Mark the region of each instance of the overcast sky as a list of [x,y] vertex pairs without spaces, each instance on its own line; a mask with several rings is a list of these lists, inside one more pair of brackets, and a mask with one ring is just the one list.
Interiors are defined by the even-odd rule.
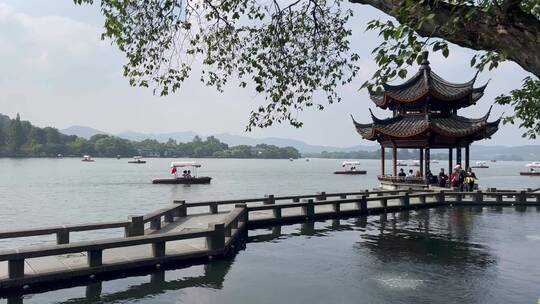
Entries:
[[[328,106],[325,111],[309,110],[302,113],[300,117],[306,124],[302,129],[295,129],[287,125],[256,130],[250,134],[243,133],[250,111],[263,101],[251,91],[229,86],[224,94],[201,84],[197,77],[192,77],[183,87],[181,92],[164,98],[153,96],[151,89],[132,88],[122,76],[123,55],[113,46],[99,39],[103,22],[98,5],[74,6],[71,0],[0,0],[0,112],[12,116],[19,112],[23,118],[39,126],[53,126],[61,129],[74,125],[83,125],[113,133],[129,130],[150,133],[160,133],[191,130],[203,135],[227,133],[260,137],[281,137],[298,139],[313,144],[343,146],[373,143],[362,140],[353,127],[348,114],[353,114],[359,122],[370,122],[368,107],[374,108],[365,91],[357,91],[362,82],[371,76],[375,68],[371,51],[378,44],[376,34],[364,32],[366,23],[370,18],[388,18],[369,6],[351,5],[355,15],[349,24],[355,34],[352,39],[354,50],[361,55],[361,72],[354,84],[341,90],[342,103]],[[477,86],[492,79],[482,100],[473,108],[462,110],[460,114],[472,117],[482,117],[493,102],[494,97],[520,86],[521,81],[528,74],[515,64],[508,61],[495,71],[480,73]],[[468,66],[473,52],[459,47],[452,47],[449,60],[433,55],[430,59],[433,70],[451,82],[464,82],[470,80],[476,72]],[[539,144],[520,137],[521,131],[516,126],[504,125],[492,139],[479,143],[493,145]],[[512,109],[494,106],[491,119],[499,117],[502,112],[511,113]],[[391,114],[378,109],[374,112],[381,118]]]

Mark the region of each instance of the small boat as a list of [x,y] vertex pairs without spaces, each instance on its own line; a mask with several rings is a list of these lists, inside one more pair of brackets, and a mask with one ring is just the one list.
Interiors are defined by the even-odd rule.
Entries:
[[360,165],[360,162],[356,161],[344,161],[341,166],[346,169],[342,170],[334,171],[334,174],[353,175],[362,175],[367,173],[367,171],[363,170],[357,170],[355,167]]
[[294,158],[289,158],[289,162],[290,160],[292,163],[293,159]]
[[438,164],[440,162],[437,160],[431,160],[430,162],[434,164]]
[[305,161],[308,162],[311,160],[308,158],[306,158]]
[[[201,164],[194,162],[172,162],[170,166],[171,168],[171,174],[174,174],[174,177],[168,178],[157,178],[152,181],[153,184],[209,184],[212,178],[210,177],[199,177],[197,174],[197,168],[201,168]],[[185,167],[192,168],[188,170],[184,170],[180,176],[177,169],[178,168],[186,168]],[[192,175],[191,170],[194,170]]]
[[119,155],[117,155],[116,158],[119,159],[122,157]]
[[473,166],[470,167],[472,168],[489,168],[489,166],[488,166],[486,161],[476,161],[475,165]]
[[93,160],[92,157],[89,155],[84,155],[82,160],[80,161],[87,162],[94,162],[94,158]]
[[404,161],[402,160],[398,160],[397,159],[396,164],[399,168],[400,166],[402,167],[406,167],[407,165],[408,164]]
[[57,154],[57,158],[63,158],[63,154]]
[[144,164],[147,162],[144,160],[142,160],[142,156],[134,156],[132,160],[128,161],[128,163],[137,164]]
[[420,161],[418,160],[413,160],[413,162],[411,166],[418,166],[419,168],[420,164]]
[[539,161],[535,161],[526,165],[526,166],[528,169],[529,170],[520,172],[520,175],[529,176],[540,176],[540,163]]
[[498,161],[493,159],[489,161],[493,162],[491,163],[494,163]]

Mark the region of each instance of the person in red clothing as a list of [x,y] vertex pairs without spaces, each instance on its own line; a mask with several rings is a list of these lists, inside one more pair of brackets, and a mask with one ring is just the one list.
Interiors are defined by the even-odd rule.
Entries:
[[452,187],[456,188],[460,191],[463,191],[464,175],[464,173],[462,169],[460,164],[457,164],[452,173],[451,172],[450,180]]

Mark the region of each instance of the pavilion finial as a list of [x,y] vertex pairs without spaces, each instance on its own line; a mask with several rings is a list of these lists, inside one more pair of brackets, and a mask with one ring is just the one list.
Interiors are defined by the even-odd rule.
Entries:
[[422,60],[421,64],[420,69],[424,69],[428,70],[430,69],[429,65],[430,63],[428,59],[429,55],[429,53],[426,49],[425,51],[422,51],[421,56],[422,56]]

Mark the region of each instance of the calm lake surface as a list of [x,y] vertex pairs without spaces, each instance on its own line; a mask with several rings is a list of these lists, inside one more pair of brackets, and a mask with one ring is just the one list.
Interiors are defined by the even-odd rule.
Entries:
[[[429,210],[302,224],[250,231],[246,248],[227,259],[191,267],[103,282],[101,286],[77,287],[24,296],[24,303],[353,303],[536,303],[540,297],[540,210],[530,207],[525,209],[503,208],[440,208]],[[356,191],[376,187],[379,160],[361,160],[362,168],[369,172],[364,176],[333,176],[332,171],[339,169],[340,160],[244,160],[201,159],[200,174],[214,177],[210,185],[151,185],[151,178],[168,176],[170,159],[147,159],[148,163],[143,165],[128,164],[126,159],[97,159],[91,164],[72,158],[59,159],[0,159],[0,219],[3,229],[10,229],[124,219],[129,215],[145,214],[177,199],[190,201],[258,197],[268,194],[304,194],[318,192]],[[527,162],[505,162],[489,163],[490,169],[476,169],[481,187],[515,188],[540,187],[540,178],[518,176]],[[54,236],[0,240],[0,249],[54,241]],[[112,233],[100,231],[90,234],[73,234],[72,240],[98,238]],[[433,173],[448,165],[446,161],[431,165]]]

